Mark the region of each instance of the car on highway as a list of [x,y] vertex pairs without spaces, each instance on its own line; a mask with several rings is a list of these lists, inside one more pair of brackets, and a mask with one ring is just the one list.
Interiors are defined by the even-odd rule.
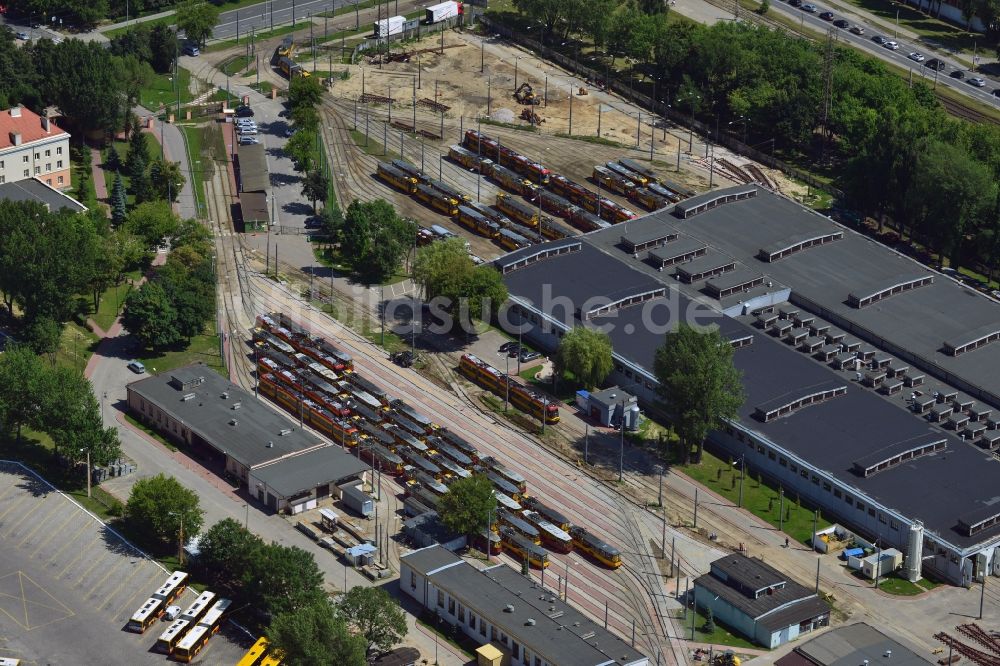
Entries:
[[896,50],[899,48],[899,44],[895,41],[889,40],[882,44],[883,47],[890,50]]
[[235,109],[235,115],[239,118],[248,118],[254,116],[254,111],[250,106],[246,105],[241,105]]
[[857,35],[862,35],[865,33],[865,29],[861,26],[857,25],[853,25],[850,29],[850,32]]
[[925,67],[932,69],[936,71],[943,71],[947,65],[943,61],[933,58],[924,63]]
[[23,41],[27,41],[30,40],[30,36],[26,32],[22,31],[20,31],[16,33],[16,38]]
[[994,96],[1000,97],[1000,88],[997,88],[993,90],[992,93]]
[[790,6],[798,8],[802,6],[802,0],[789,0],[789,4]]
[[986,83],[985,79],[978,77],[973,77],[968,79],[967,83],[980,88],[985,87]]
[[922,62],[925,60],[925,56],[918,52],[910,52],[907,57],[912,60],[916,62]]
[[821,20],[831,21],[835,18],[833,12],[827,11],[822,12],[818,15]]
[[832,22],[834,26],[842,29],[846,29],[851,25],[848,21],[844,19],[838,19]]
[[960,80],[964,79],[964,72],[961,70],[954,70],[948,75],[952,78]]
[[816,6],[811,4],[803,4],[801,7],[802,11],[810,13],[816,13],[818,10]]
[[888,41],[887,38],[881,35],[875,35],[871,38],[874,43],[880,45],[884,45]]
[[132,360],[127,364],[127,368],[137,374],[141,374],[145,373],[145,367],[143,363],[136,360]]

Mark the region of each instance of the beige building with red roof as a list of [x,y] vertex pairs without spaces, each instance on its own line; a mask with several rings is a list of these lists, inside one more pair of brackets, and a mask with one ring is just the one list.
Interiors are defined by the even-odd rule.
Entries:
[[71,169],[69,151],[69,133],[59,127],[48,117],[40,116],[19,105],[0,112],[0,184],[20,181],[35,177],[50,187],[60,190],[68,189],[71,184]]

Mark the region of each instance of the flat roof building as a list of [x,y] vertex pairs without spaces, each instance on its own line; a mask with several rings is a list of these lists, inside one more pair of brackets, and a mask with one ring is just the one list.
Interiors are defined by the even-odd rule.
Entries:
[[63,208],[77,213],[86,211],[87,207],[61,191],[44,183],[41,179],[35,177],[12,182],[0,183],[0,198],[12,201],[24,201],[40,203],[50,212],[57,212]]
[[870,666],[930,666],[931,662],[921,656],[912,649],[868,624],[862,622],[832,629],[796,647],[793,651],[777,660],[775,666],[856,666],[866,664]]
[[[991,450],[1000,446],[1000,422],[991,419],[991,409],[1000,408],[1000,343],[992,344],[989,329],[1000,322],[1000,304],[789,200],[762,189],[751,195],[744,186],[690,203],[677,216],[673,207],[604,230],[515,251],[495,261],[510,292],[510,323],[526,325],[523,337],[549,353],[572,326],[600,326],[611,337],[615,368],[607,380],[655,407],[654,355],[677,323],[716,327],[735,349],[734,364],[742,372],[746,399],[737,419],[710,436],[710,446],[755,470],[884,547],[895,546],[915,563],[914,576],[924,567],[952,582],[966,585],[987,573],[1000,574],[1000,463]],[[986,332],[974,341],[963,340],[962,330]],[[649,239],[662,242],[639,252],[630,251]]]
[[712,609],[714,618],[751,640],[770,649],[795,639],[804,633],[829,625],[830,607],[815,592],[806,588],[760,560],[733,553],[711,562],[711,571],[694,580],[694,600],[699,609]]
[[470,638],[480,644],[492,644],[509,656],[512,666],[648,666],[650,660],[634,648],[534,581],[505,565],[496,565],[481,570],[437,544],[400,557],[400,589],[444,621],[460,629]]
[[331,495],[331,487],[354,479],[363,478],[369,466],[295,423],[201,363],[197,363],[133,382],[127,386],[128,407],[140,419],[171,439],[203,455],[247,486],[251,495],[271,509],[295,513],[315,507],[318,498]]

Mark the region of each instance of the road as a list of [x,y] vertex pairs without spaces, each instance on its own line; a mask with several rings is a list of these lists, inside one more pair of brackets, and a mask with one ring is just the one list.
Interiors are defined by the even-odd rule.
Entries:
[[[776,1],[771,6],[772,10],[779,12],[799,21],[802,25],[821,32],[833,31],[837,40],[904,69],[910,70],[913,79],[920,79],[932,87],[941,86],[950,88],[981,103],[991,106],[1000,106],[1000,98],[992,93],[1000,88],[1000,83],[981,74],[971,74],[964,64],[952,57],[943,56],[937,52],[928,52],[929,46],[909,39],[904,35],[884,31],[859,14],[837,12],[821,3],[814,5],[817,12],[811,13],[783,1]],[[912,52],[922,52],[928,59],[936,58],[946,63],[946,69],[939,74],[907,57]],[[863,35],[857,35],[832,25],[833,21],[842,18],[848,20],[851,24],[863,27],[865,31]],[[898,43],[898,49],[891,50],[877,44],[873,39],[879,35]],[[968,78],[977,75],[986,78],[986,87],[978,88],[967,83]],[[829,21],[821,19],[818,15],[826,11],[833,11],[834,17]],[[965,76],[963,80],[952,78],[948,75],[955,70],[964,72]]]
[[[237,10],[226,11],[220,14],[218,23],[213,31],[212,39],[223,40],[234,39],[247,34],[253,29],[257,31],[270,30],[275,26],[305,21],[308,16],[316,15],[322,12],[330,12],[345,6],[357,7],[357,2],[348,2],[344,0],[273,0]],[[361,21],[360,11],[356,14],[359,25]]]

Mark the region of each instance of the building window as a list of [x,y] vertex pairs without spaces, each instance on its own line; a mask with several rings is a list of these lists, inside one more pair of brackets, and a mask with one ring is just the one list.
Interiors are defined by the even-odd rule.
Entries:
[[45,167],[45,171],[47,172],[51,171],[51,163],[46,163]]
[[458,618],[459,622],[463,622],[464,624],[465,618],[465,611],[464,607],[460,603],[458,606]]
[[541,658],[537,655],[535,655],[535,661],[534,666],[542,666],[542,662]]
[[844,497],[845,502],[850,506],[854,506],[854,500],[850,496],[845,494]]
[[524,664],[526,664],[530,665],[531,661],[530,653],[529,652],[527,648],[525,648],[523,658],[522,660]]
[[46,178],[46,183],[48,186],[52,186],[52,182],[51,178],[47,179]]
[[779,465],[783,467],[787,467],[788,464],[786,459],[782,457],[783,458],[779,458]]
[[870,517],[874,517],[876,514],[876,512],[874,508],[869,508],[868,511],[868,513]]
[[800,472],[801,477],[804,478],[808,479],[809,477],[808,471],[806,469],[802,469]]
[[[813,484],[818,486],[819,484],[819,477],[815,475],[812,475],[811,480]],[[829,489],[829,486],[826,488]]]
[[856,502],[856,506],[857,510],[861,511],[865,511],[866,505],[860,500]]
[[490,630],[491,640],[498,640],[498,633],[497,629],[495,625],[491,625]]
[[842,497],[842,493],[840,489],[839,488],[835,488],[833,492],[833,493],[836,498],[840,498]]
[[23,176],[26,178],[30,176],[29,171],[30,170],[26,169],[23,172]]
[[454,616],[456,612],[455,601],[453,598],[449,597],[448,602],[448,613]]
[[0,175],[0,184],[5,183],[5,176],[1,174]]
[[22,159],[23,163],[27,164],[29,161],[29,157],[28,155],[24,155]]
[[743,442],[744,440],[744,434],[741,430],[736,433],[736,437],[739,442]]
[[57,155],[61,155],[63,150],[62,147],[57,147],[56,152]]
[[41,167],[39,166],[35,166],[34,169],[34,174],[37,175],[41,173]]
[[3,169],[5,165],[4,161],[2,160],[0,160],[0,169]]
[[63,185],[64,183],[64,177],[62,176],[58,176],[57,179],[57,184],[59,185]]
[[473,628],[475,628],[476,624],[476,617],[472,611],[470,609],[469,614],[469,625]]
[[507,635],[501,631],[500,636],[500,642],[504,644],[505,645],[507,645],[509,640]]
[[520,645],[516,642],[512,641],[511,649],[512,653],[512,659],[520,659]]
[[51,155],[51,150],[47,149],[46,148],[44,155],[45,153],[45,157],[50,157]]
[[632,378],[633,376],[632,372],[630,369],[626,369],[625,372],[625,376],[628,378]]
[[416,590],[416,577],[415,572],[411,570],[410,573],[410,586],[412,590]]
[[796,464],[790,464],[789,467],[791,473],[797,473],[798,469]]
[[878,514],[878,521],[883,524],[887,523],[885,515],[880,512]]
[[479,632],[484,638],[487,634],[485,621],[481,618],[480,617],[479,628]]
[[891,529],[894,530],[898,531],[899,527],[898,523],[894,520],[890,520],[889,523]]
[[444,606],[444,594],[442,590],[437,590],[437,606],[443,608]]
[[34,159],[36,160],[40,159],[40,153],[36,153],[38,152],[34,153]]
[[765,447],[762,445],[758,444],[756,448],[757,448],[757,452],[762,455],[765,453]]
[[773,451],[769,451],[768,454],[768,458],[772,461],[774,461],[776,459],[776,455]]
[[63,161],[61,160],[57,160],[57,168],[63,168]]

